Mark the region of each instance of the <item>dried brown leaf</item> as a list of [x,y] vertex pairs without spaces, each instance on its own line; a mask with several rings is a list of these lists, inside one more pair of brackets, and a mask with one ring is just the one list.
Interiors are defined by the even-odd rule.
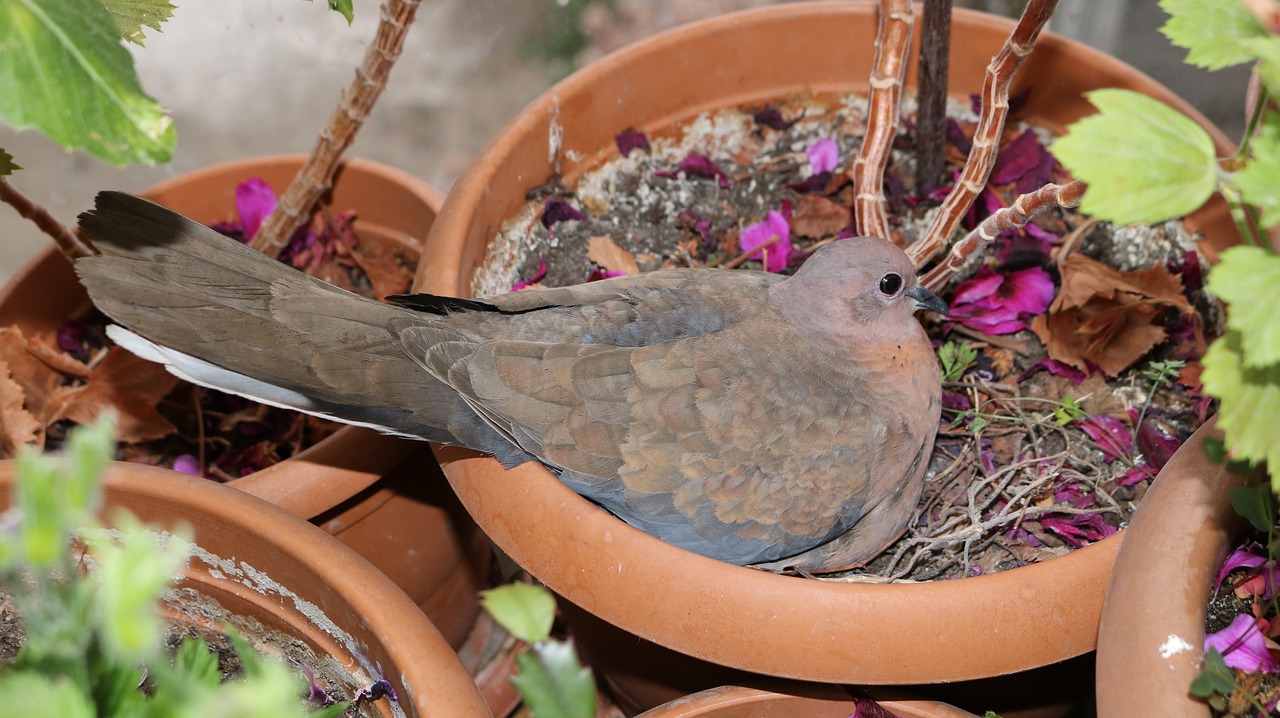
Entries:
[[620,271],[629,274],[635,274],[640,271],[633,255],[620,247],[610,236],[593,236],[589,238],[587,256],[589,260],[607,271],[616,272]]
[[1128,293],[1160,304],[1176,307],[1181,311],[1190,311],[1190,306],[1182,293],[1183,288],[1179,276],[1172,273],[1162,264],[1131,272],[1125,272],[1108,266],[1079,253],[1072,253],[1061,262],[1062,287],[1050,308],[1050,312],[1071,307],[1082,307],[1096,297],[1111,299]]
[[66,376],[83,379],[87,378],[91,372],[89,366],[60,348],[45,336],[38,334],[28,342],[27,349],[31,354],[54,370]]
[[352,257],[369,279],[374,297],[380,300],[389,295],[407,293],[410,288],[414,269],[417,263],[413,251],[398,242],[363,239],[353,247]]
[[61,413],[63,417],[82,424],[92,423],[104,410],[113,409],[117,412],[116,437],[118,441],[133,443],[161,438],[175,431],[175,427],[158,412],[157,405],[178,383],[178,379],[166,371],[161,365],[146,361],[119,347],[110,350],[104,359],[93,368],[85,385],[65,391],[65,405]]
[[30,343],[18,326],[9,326],[0,331],[0,356],[9,368],[9,376],[22,390],[27,411],[41,424],[42,429],[56,420],[56,406],[64,377],[29,351]]
[[848,226],[852,217],[849,209],[825,197],[815,194],[803,194],[799,199],[790,222],[792,231],[796,235],[818,239],[836,234]]
[[9,365],[0,357],[0,458],[12,458],[18,447],[38,442],[43,430],[43,425],[28,411],[24,408],[25,396],[23,389],[12,377]]

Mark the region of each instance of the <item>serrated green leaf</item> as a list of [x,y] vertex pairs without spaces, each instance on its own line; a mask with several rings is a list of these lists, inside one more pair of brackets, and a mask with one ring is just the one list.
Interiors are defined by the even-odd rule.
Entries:
[[595,685],[590,671],[581,665],[572,646],[561,641],[545,641],[535,645],[532,652],[517,656],[519,674],[512,680],[531,712],[531,718],[594,718],[596,711]]
[[1268,37],[1247,39],[1241,42],[1249,51],[1261,61],[1255,66],[1265,86],[1272,97],[1280,96],[1280,38],[1269,36]]
[[1280,255],[1258,247],[1238,246],[1222,252],[1219,263],[1208,273],[1207,286],[1210,292],[1228,304],[1227,315],[1227,327],[1238,333],[1243,366],[1248,367],[1267,367],[1280,363],[1280,294]]
[[353,7],[353,0],[326,0],[330,9],[342,15],[350,25],[353,21],[354,12]]
[[170,116],[142,90],[129,52],[121,45],[117,28],[109,13],[97,0],[0,0],[0,97],[0,115],[17,129],[37,128],[57,144],[69,149],[82,149],[114,165],[167,162],[177,142]]
[[146,38],[144,26],[160,32],[162,24],[170,19],[175,8],[166,0],[100,0],[114,21],[121,37],[142,47]]
[[549,637],[556,610],[554,597],[544,587],[521,583],[512,583],[481,592],[481,604],[503,628],[520,640],[531,644]]
[[209,647],[202,637],[194,636],[185,636],[182,641],[176,654],[173,667],[176,672],[181,674],[201,685],[211,688],[215,688],[219,685],[221,678],[217,656]]
[[1247,166],[1231,175],[1231,180],[1238,188],[1245,203],[1258,207],[1261,211],[1261,224],[1268,229],[1280,223],[1280,137],[1271,134],[1255,137]]
[[1114,223],[1157,222],[1188,214],[1201,206],[1213,193],[1217,184],[1216,150],[1208,133],[1190,119],[1157,100],[1128,90],[1102,89],[1085,94],[1100,112],[1075,122],[1049,149],[1075,177],[1088,184],[1080,210]]
[[1256,57],[1242,41],[1268,36],[1266,30],[1252,13],[1239,0],[1161,0],[1160,7],[1171,16],[1160,30],[1172,43],[1189,50],[1185,62],[1212,70],[1253,61]]
[[23,169],[14,162],[14,158],[2,148],[0,148],[0,177],[10,176],[15,171]]
[[[1212,343],[1204,357],[1202,379],[1205,389],[1220,400],[1218,425],[1224,432],[1227,446],[1233,458],[1255,464],[1266,459],[1271,467],[1280,466],[1280,441],[1275,426],[1276,417],[1280,415],[1280,364],[1263,367],[1245,367],[1242,362],[1240,333],[1233,329]],[[1272,471],[1273,488],[1280,489],[1280,472]]]

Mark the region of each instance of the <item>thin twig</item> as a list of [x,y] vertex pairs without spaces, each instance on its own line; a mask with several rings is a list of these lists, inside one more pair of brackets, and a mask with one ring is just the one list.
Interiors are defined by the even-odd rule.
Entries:
[[421,0],[389,0],[381,7],[381,17],[377,32],[352,83],[343,94],[341,103],[321,132],[309,157],[251,242],[252,247],[270,256],[277,256],[294,232],[309,220],[310,213],[321,197],[330,190],[344,152],[351,143],[386,85],[390,72],[401,52],[405,38]]
[[1041,31],[1057,7],[1057,0],[1030,0],[1015,30],[987,68],[981,95],[982,101],[981,114],[967,162],[954,188],[943,203],[930,226],[921,239],[907,251],[918,268],[943,249],[970,206],[986,184],[994,165],[1008,110],[1008,100],[1013,79],[1024,60],[1030,54]]
[[849,172],[854,188],[854,211],[858,232],[864,236],[890,237],[883,186],[884,173],[897,127],[900,101],[914,23],[913,7],[910,0],[881,0],[879,12],[879,20],[869,92],[866,132],[857,156]]
[[945,184],[946,105],[948,84],[948,67],[951,27],[952,0],[925,0],[922,18],[922,38],[919,56],[919,84],[916,132],[917,184],[935,189]]
[[[932,290],[940,289],[954,273],[981,247],[989,243],[1002,232],[1023,227],[1037,214],[1053,208],[1071,208],[1079,206],[1085,187],[1083,182],[1076,180],[1063,185],[1049,184],[1033,192],[1018,196],[1010,206],[996,211],[956,244],[944,259],[922,276],[921,284]],[[914,258],[918,263],[928,260],[924,257]]]
[[23,194],[4,178],[0,178],[0,200],[14,208],[20,216],[31,221],[43,232],[52,238],[60,252],[69,260],[93,255],[97,252],[85,241],[52,216],[45,208],[39,205]]

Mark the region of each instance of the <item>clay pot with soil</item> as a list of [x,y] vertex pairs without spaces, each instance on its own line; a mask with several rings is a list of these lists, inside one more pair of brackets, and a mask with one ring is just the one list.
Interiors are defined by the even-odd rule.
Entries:
[[[440,477],[434,461],[423,445],[360,428],[343,426],[303,451],[254,473],[226,481],[227,485],[271,502],[297,516],[310,520],[345,542],[387,574],[418,603],[453,645],[461,645],[480,611],[475,592],[484,587],[488,563],[487,543]],[[331,193],[333,212],[354,211],[358,241],[378,248],[381,255],[412,269],[443,199],[439,192],[403,172],[376,163],[355,159],[345,161]],[[91,305],[69,262],[51,246],[14,277],[0,294],[0,326],[16,326],[27,336],[53,337],[61,324],[90,310]],[[256,176],[275,188],[287,187],[306,157],[302,155],[284,155],[234,161],[177,177],[145,190],[144,196],[211,225],[234,216],[236,186]]]
[[846,718],[851,715],[860,715],[859,708],[865,710],[867,700],[874,700],[882,708],[901,718],[975,718],[973,714],[939,702],[896,696],[886,691],[859,700],[849,693],[833,688],[812,688],[803,691],[771,690],[764,688],[736,686],[722,686],[680,698],[645,712],[640,718],[800,718]]
[[[882,584],[818,581],[732,566],[675,548],[632,528],[576,495],[539,466],[527,464],[505,472],[495,460],[462,449],[437,451],[447,478],[481,527],[513,559],[564,599],[568,619],[584,654],[629,710],[648,708],[694,690],[743,679],[736,671],[824,683],[913,685],[972,681],[1007,676],[1040,699],[1080,697],[1080,685],[1049,689],[1053,676],[1026,672],[1085,655],[1095,646],[1104,589],[1121,540],[1119,534],[1041,563],[959,580]],[[734,106],[760,106],[797,93],[817,94],[868,89],[877,11],[872,3],[799,3],[730,15],[672,30],[618,52],[580,71],[544,94],[506,127],[454,187],[435,226],[418,275],[417,290],[468,297],[499,227],[521,209],[529,192],[552,180],[567,186],[614,153],[615,137],[628,128],[659,136],[705,111]],[[1137,70],[1081,45],[1045,32],[1018,75],[1011,94],[1032,87],[1020,116],[1034,126],[1057,132],[1094,110],[1081,93],[1100,87],[1124,87],[1146,93],[1208,124],[1184,102]],[[982,87],[984,70],[1014,26],[1005,19],[959,10],[952,17],[951,97],[964,101]],[[1220,204],[1186,220],[1207,237],[1200,247],[1208,256],[1236,240],[1229,218]],[[613,636],[599,639],[586,629],[592,618]],[[911,66],[905,84],[913,87],[917,78]],[[1229,144],[1216,132],[1221,151]]]
[[[330,666],[337,664],[344,699],[382,679],[388,682],[397,699],[380,698],[365,705],[381,716],[486,717],[490,714],[469,675],[450,646],[411,599],[363,558],[318,528],[262,500],[206,480],[140,464],[113,461],[105,474],[104,516],[109,523],[112,510],[123,508],[150,525],[171,526],[180,522],[189,527],[196,550],[176,587],[165,600],[165,612],[176,625],[191,624],[216,633],[222,611],[249,642],[275,646],[285,655],[294,648],[308,650]],[[0,462],[0,511],[8,509],[15,466],[13,461]]]

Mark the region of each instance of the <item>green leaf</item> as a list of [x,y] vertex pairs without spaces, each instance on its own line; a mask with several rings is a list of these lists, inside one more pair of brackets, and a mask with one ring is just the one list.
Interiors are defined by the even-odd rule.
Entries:
[[1071,395],[1064,395],[1061,400],[1060,404],[1055,408],[1054,413],[1056,423],[1064,426],[1076,420],[1083,418],[1086,414],[1082,404]]
[[1260,485],[1256,486],[1233,487],[1229,493],[1230,502],[1237,514],[1245,518],[1259,532],[1267,533],[1275,524],[1275,496],[1268,486]]
[[219,685],[221,678],[217,656],[209,647],[203,638],[198,636],[185,636],[182,641],[176,654],[174,664],[175,672],[181,673],[197,683],[214,689]]
[[125,40],[142,46],[146,38],[143,27],[148,27],[160,32],[162,24],[170,19],[175,8],[166,0],[100,0],[113,19],[121,37]]
[[483,606],[503,628],[522,641],[532,644],[549,637],[556,610],[554,598],[548,590],[543,587],[524,583],[512,583],[481,592],[481,601]]
[[353,10],[353,0],[327,0],[330,9],[339,13],[345,18],[349,25],[353,22],[354,11]]
[[95,718],[95,709],[82,689],[64,676],[52,677],[25,670],[11,670],[0,674],[0,706],[4,706],[4,715],[8,718],[46,718],[50,716],[61,718]]
[[1272,97],[1280,96],[1280,39],[1273,36],[1242,40],[1242,45],[1260,60],[1256,68],[1265,86]]
[[1211,70],[1215,70],[1234,65],[1251,62],[1257,57],[1243,41],[1267,36],[1266,30],[1252,13],[1239,0],[1161,0],[1160,7],[1171,16],[1160,31],[1173,43],[1188,50],[1186,62]]
[[1203,669],[1191,683],[1190,692],[1197,697],[1206,698],[1216,694],[1229,695],[1236,687],[1233,674],[1216,648],[1211,647],[1205,652]]
[[1053,143],[1050,150],[1076,178],[1088,184],[1080,210],[1115,223],[1156,222],[1189,214],[1201,206],[1213,193],[1217,185],[1216,151],[1209,134],[1192,120],[1160,102],[1134,91],[1102,88],[1085,95],[1100,111],[1069,126],[1067,133]]
[[1244,168],[1231,175],[1231,180],[1240,190],[1243,201],[1261,209],[1261,224],[1268,229],[1280,223],[1280,137],[1272,133],[1267,133],[1254,139],[1250,158]]
[[595,683],[589,670],[581,665],[572,646],[561,641],[544,641],[535,645],[532,652],[518,655],[519,675],[511,679],[530,710],[532,718],[594,718],[596,711]]
[[942,367],[941,374],[942,381],[957,381],[969,366],[973,364],[977,357],[977,350],[970,345],[962,342],[948,341],[939,348],[938,353],[939,360]]
[[129,52],[121,45],[119,32],[108,11],[96,0],[0,0],[0,97],[0,115],[17,129],[37,128],[63,148],[84,150],[119,167],[135,162],[167,163],[177,142],[171,119],[142,89]]
[[13,172],[22,168],[14,162],[14,157],[0,147],[0,177],[4,177],[12,174]]
[[[1244,367],[1241,347],[1242,339],[1238,331],[1231,330],[1211,344],[1202,361],[1203,367],[1202,380],[1207,391],[1220,400],[1218,425],[1224,432],[1227,446],[1233,458],[1256,464],[1266,459],[1271,467],[1280,466],[1280,441],[1276,440],[1275,420],[1280,414],[1280,363],[1264,367]],[[1277,484],[1280,472],[1273,471],[1273,484]]]
[[1244,366],[1252,368],[1265,368],[1280,362],[1280,290],[1280,255],[1258,247],[1238,246],[1223,251],[1220,256],[1220,262],[1209,272],[1207,286],[1210,292],[1228,304],[1227,315],[1227,327],[1238,333]]

